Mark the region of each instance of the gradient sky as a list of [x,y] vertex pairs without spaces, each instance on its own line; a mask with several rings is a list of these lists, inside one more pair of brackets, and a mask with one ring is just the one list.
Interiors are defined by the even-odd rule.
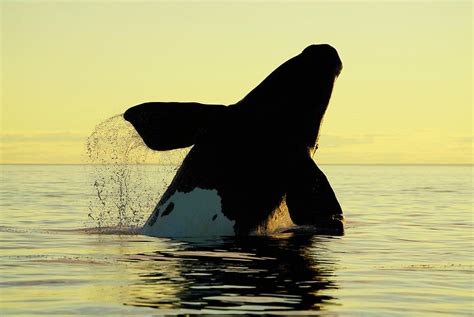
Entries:
[[237,102],[279,65],[312,43],[329,43],[338,49],[345,68],[336,83],[324,122],[316,161],[321,163],[436,164],[471,164],[473,139],[472,88],[472,2],[447,1],[395,2],[378,1],[358,2],[228,2],[157,1],[153,2],[68,1],[42,2],[1,1],[1,92],[0,163],[82,163],[85,139],[101,121],[123,112],[130,106],[146,101],[189,101],[230,104]]

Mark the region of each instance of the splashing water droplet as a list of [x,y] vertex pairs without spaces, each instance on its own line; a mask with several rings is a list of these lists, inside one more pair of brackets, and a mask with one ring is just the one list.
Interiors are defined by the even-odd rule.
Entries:
[[87,138],[86,151],[88,162],[93,165],[92,170],[92,181],[93,195],[90,200],[87,214],[88,224],[98,228],[115,227],[134,227],[141,226],[155,206],[159,198],[166,188],[189,149],[161,152],[157,152],[148,148],[130,123],[124,120],[121,114],[112,117],[97,125],[91,135]]

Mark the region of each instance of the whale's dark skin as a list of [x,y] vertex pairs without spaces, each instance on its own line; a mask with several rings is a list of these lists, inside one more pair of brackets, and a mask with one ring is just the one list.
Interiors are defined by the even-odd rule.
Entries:
[[[216,189],[221,198],[223,214],[235,222],[234,229],[236,234],[249,234],[264,224],[276,210],[287,210],[293,222],[298,225],[309,225],[334,234],[343,234],[342,209],[326,177],[312,159],[317,147],[320,125],[329,102],[335,80],[342,70],[342,64],[337,52],[333,47],[324,44],[310,46],[280,66],[238,103],[229,106],[192,103],[173,103],[151,102],[138,105],[127,110],[124,115],[125,119],[133,124],[147,146],[155,150],[167,150],[194,145],[183,162],[172,182],[158,204],[162,204],[177,191],[188,192],[197,187],[205,189]],[[154,224],[158,215],[151,216],[145,226]]]

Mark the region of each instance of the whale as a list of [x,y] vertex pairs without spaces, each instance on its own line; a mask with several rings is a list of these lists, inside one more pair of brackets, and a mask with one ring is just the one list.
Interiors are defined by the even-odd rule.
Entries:
[[278,67],[242,99],[234,104],[227,105],[190,102],[145,102],[127,109],[123,115],[124,119],[131,123],[143,140],[146,146],[157,151],[163,151],[191,147],[168,187],[163,194],[141,230],[142,234],[159,237],[178,237],[242,235],[262,235],[303,230],[324,234],[341,235],[344,230],[344,219],[341,206],[327,178],[313,159],[317,151],[321,124],[330,100],[335,82],[342,70],[342,62],[335,48],[327,44],[312,44]]

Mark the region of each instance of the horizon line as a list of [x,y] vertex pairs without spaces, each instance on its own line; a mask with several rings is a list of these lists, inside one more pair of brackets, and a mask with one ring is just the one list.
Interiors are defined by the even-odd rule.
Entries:
[[[317,165],[323,165],[346,166],[473,166],[474,163],[317,163]],[[146,163],[140,164],[134,163],[112,164],[77,163],[0,163],[0,165],[37,165],[46,165],[53,166],[51,165],[64,166],[73,166],[75,165],[80,166],[84,166],[88,165],[93,166],[109,165],[107,166],[120,165],[151,165],[174,166],[181,165],[181,162],[177,164]]]

